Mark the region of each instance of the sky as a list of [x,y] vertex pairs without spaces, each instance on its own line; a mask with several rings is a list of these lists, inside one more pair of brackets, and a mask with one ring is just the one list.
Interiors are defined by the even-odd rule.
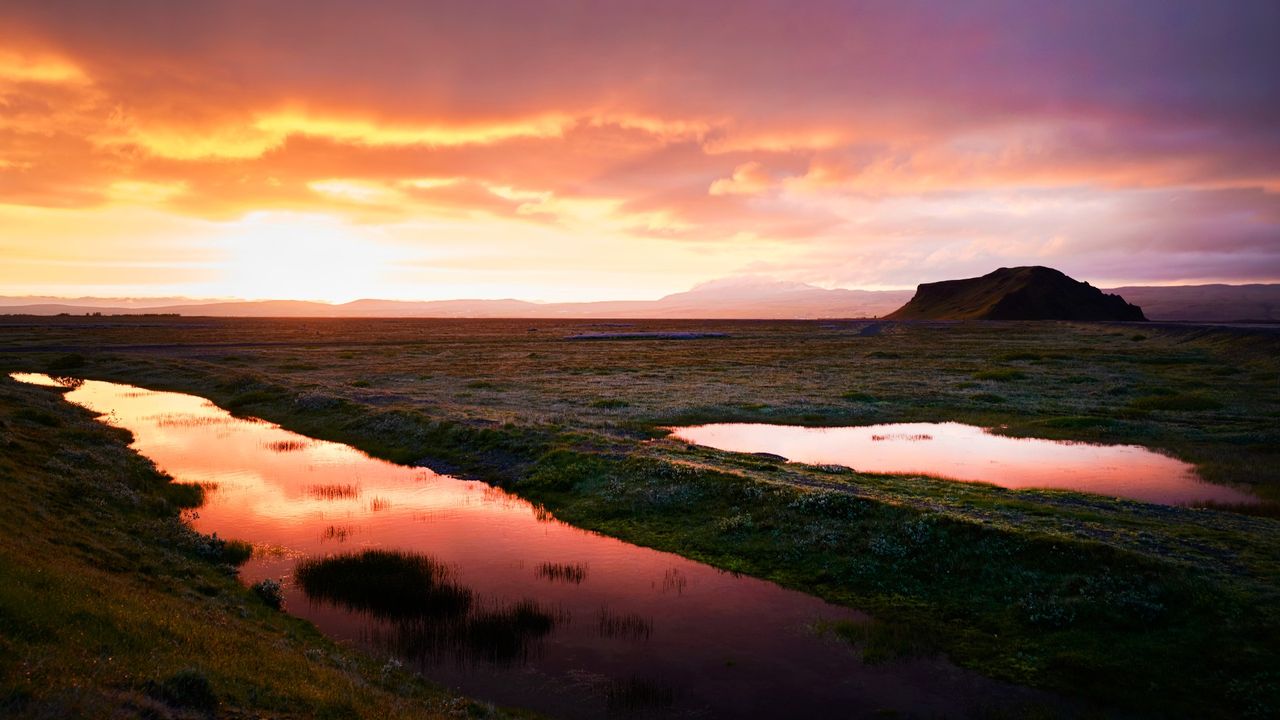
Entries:
[[14,0],[0,4],[0,295],[240,297],[328,300],[511,297],[549,301],[653,298],[720,277],[761,276],[835,287],[883,289],[985,273],[1000,266],[1046,264],[1097,285],[1280,282],[1280,2],[1243,0],[901,1],[535,0],[444,2],[218,2]]

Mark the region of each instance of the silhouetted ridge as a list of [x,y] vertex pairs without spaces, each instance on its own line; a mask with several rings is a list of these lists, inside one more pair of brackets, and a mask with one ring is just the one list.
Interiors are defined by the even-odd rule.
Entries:
[[915,296],[904,306],[887,317],[895,319],[981,320],[1103,320],[1142,321],[1146,319],[1140,308],[1127,302],[1120,296],[1107,294],[1085,282],[1077,281],[1055,269],[1039,266],[1011,268],[1002,268],[982,277],[920,284]]

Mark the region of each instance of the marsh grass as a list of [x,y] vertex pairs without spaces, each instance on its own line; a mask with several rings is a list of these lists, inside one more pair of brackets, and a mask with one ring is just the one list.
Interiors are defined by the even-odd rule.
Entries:
[[301,560],[295,570],[295,579],[309,598],[326,602],[382,620],[384,624],[374,631],[375,642],[405,656],[434,661],[449,657],[485,661],[503,666],[527,660],[534,644],[569,618],[545,608],[534,600],[524,599],[511,603],[492,605],[483,604],[473,590],[457,583],[450,568],[427,555],[389,550],[366,550],[359,553]]
[[195,428],[234,424],[240,421],[235,418],[223,416],[212,416],[167,413],[150,418],[159,428]]
[[402,618],[374,630],[372,634],[375,643],[399,655],[427,662],[450,660],[458,662],[479,661],[499,666],[511,666],[526,662],[535,651],[537,644],[560,624],[567,621],[567,617],[548,610],[531,600],[522,600],[501,607],[452,616],[431,618],[421,617]]
[[349,537],[355,533],[354,527],[346,526],[329,525],[321,534],[321,541],[336,541],[343,544]]
[[356,484],[320,484],[308,486],[306,490],[308,496],[314,499],[332,501],[358,499],[362,491],[360,486]]
[[473,656],[497,664],[510,664],[527,659],[535,642],[551,633],[564,618],[544,608],[534,600],[524,599],[488,612],[476,613],[469,617],[459,630],[467,649]]
[[303,440],[294,440],[282,440],[265,443],[265,447],[272,452],[281,453],[299,452],[306,449],[311,446],[310,442]]
[[854,645],[860,652],[864,662],[871,664],[880,664],[897,660],[934,654],[938,650],[919,629],[899,624],[864,619],[860,620],[842,620],[831,622],[822,621],[815,625],[815,630],[821,634],[828,632]]
[[449,567],[427,555],[396,551],[372,549],[355,554],[303,559],[295,566],[294,579],[309,597],[330,602],[383,619],[436,618],[466,615],[476,600],[473,591],[457,584]]
[[653,625],[652,621],[636,613],[615,614],[606,607],[600,607],[597,619],[597,630],[600,637],[605,638],[618,638],[641,641],[649,640],[653,631]]
[[892,434],[873,434],[870,439],[874,442],[889,441],[900,441],[917,442],[933,440],[933,436],[928,434],[890,433]]
[[535,576],[546,579],[552,582],[558,582],[577,585],[582,583],[587,578],[588,568],[585,563],[560,563],[544,562],[535,567]]
[[252,558],[255,552],[254,547],[251,543],[240,540],[228,540],[222,548],[221,553],[221,560],[225,563],[235,566],[242,565]]

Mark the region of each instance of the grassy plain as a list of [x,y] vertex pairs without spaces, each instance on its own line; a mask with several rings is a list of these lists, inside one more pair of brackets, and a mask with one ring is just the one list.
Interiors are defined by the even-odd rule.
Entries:
[[[378,456],[489,479],[532,499],[565,521],[775,581],[872,612],[874,626],[839,629],[874,658],[936,650],[983,672],[1142,716],[1271,717],[1280,705],[1280,523],[1269,514],[1165,507],[1050,491],[1018,491],[925,478],[868,475],[698,448],[663,438],[664,425],[751,420],[819,425],[956,420],[1003,428],[1009,434],[1147,445],[1194,463],[1207,479],[1247,486],[1267,499],[1280,500],[1280,342],[1275,334],[1175,326],[1035,323],[915,324],[715,322],[592,323],[579,321],[229,320],[194,318],[0,318],[0,361],[5,369],[49,371],[200,394],[240,413],[260,416],[309,435],[347,442]],[[576,334],[696,332],[723,334],[690,340],[643,337],[570,340]]]

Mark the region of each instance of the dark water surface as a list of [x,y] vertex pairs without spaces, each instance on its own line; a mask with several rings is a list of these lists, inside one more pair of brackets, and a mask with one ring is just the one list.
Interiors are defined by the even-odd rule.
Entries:
[[[207,484],[207,501],[191,519],[196,529],[255,543],[255,555],[241,571],[245,581],[284,577],[287,611],[312,621],[328,635],[416,667],[427,677],[482,700],[531,708],[562,717],[863,717],[890,710],[909,717],[968,716],[979,710],[1044,700],[1037,694],[986,679],[935,657],[866,665],[852,646],[814,628],[822,622],[866,619],[860,613],[757,579],[734,575],[667,553],[639,547],[560,523],[517,497],[491,486],[373,459],[346,445],[309,439],[263,421],[235,417],[200,397],[87,380],[66,393],[69,400],[104,415],[103,420],[134,433],[133,447],[179,481]],[[292,578],[299,560],[359,552],[369,549],[400,550],[429,556],[473,600],[464,617],[450,624],[366,613],[307,596]],[[45,375],[17,374],[26,383],[57,384]]]
[[955,480],[986,482],[1009,488],[1064,489],[1171,505],[1192,505],[1209,501],[1224,503],[1256,503],[1260,499],[1244,491],[1203,481],[1189,464],[1139,446],[1099,444],[1001,436],[976,426],[950,423],[906,423],[843,427],[815,427],[746,423],[730,423],[672,428],[673,436],[687,442],[735,452],[766,452],[809,464],[838,464],[869,473],[919,474]]

